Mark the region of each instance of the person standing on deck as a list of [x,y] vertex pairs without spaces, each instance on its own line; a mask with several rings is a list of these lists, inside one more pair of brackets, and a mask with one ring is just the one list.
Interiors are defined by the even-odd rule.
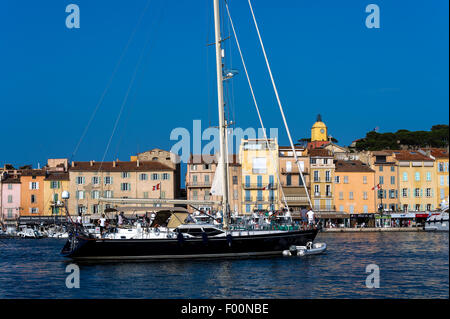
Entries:
[[310,207],[308,212],[306,214],[308,219],[308,223],[309,225],[313,225],[314,223],[314,213],[311,207]]

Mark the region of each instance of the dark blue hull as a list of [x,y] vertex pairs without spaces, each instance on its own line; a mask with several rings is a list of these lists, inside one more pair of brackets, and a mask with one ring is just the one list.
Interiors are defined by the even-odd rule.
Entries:
[[77,236],[69,238],[61,253],[66,257],[79,260],[146,260],[169,259],[217,258],[230,257],[246,257],[280,255],[282,251],[288,249],[292,245],[303,245],[314,240],[317,234],[317,229],[305,230],[289,231],[267,234],[259,234],[240,236],[215,237],[172,239],[94,239]]

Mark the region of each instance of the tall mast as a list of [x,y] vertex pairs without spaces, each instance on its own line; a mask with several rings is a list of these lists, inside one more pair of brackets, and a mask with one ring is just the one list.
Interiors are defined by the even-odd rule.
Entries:
[[217,74],[217,83],[218,103],[219,119],[220,139],[219,137],[220,147],[219,165],[223,170],[222,188],[223,194],[222,206],[223,218],[223,225],[224,229],[228,229],[228,218],[227,214],[228,210],[228,176],[227,163],[228,159],[227,150],[227,141],[226,136],[227,130],[225,121],[224,110],[223,85],[223,77],[222,52],[221,43],[220,20],[220,13],[219,0],[214,0],[214,11],[215,33],[216,62]]

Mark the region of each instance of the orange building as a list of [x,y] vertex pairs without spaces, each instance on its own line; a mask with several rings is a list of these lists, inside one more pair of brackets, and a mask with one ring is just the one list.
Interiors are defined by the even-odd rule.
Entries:
[[346,161],[341,161],[339,160],[335,162],[335,168],[334,201],[337,211],[353,214],[360,214],[375,213],[375,191],[372,190],[375,180],[375,171],[373,170],[367,165],[358,160]]
[[35,169],[28,170],[24,170],[20,176],[21,188],[21,195],[20,216],[40,216],[44,214],[44,180],[46,176],[45,170]]

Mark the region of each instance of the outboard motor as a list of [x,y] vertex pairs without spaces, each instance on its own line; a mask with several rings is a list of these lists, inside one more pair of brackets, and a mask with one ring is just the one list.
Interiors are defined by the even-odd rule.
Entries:
[[289,252],[290,252],[292,256],[296,256],[297,254],[297,249],[295,245],[293,245],[289,247]]

